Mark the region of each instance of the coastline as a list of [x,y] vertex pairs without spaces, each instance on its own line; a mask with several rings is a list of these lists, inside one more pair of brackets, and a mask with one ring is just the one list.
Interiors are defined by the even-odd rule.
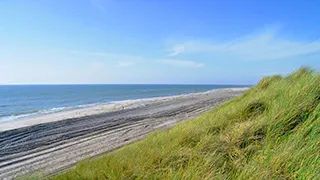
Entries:
[[[89,109],[83,111],[84,115],[69,112],[65,114],[67,118],[62,120],[42,117],[43,121],[37,119],[30,120],[29,124],[25,122],[21,123],[21,128],[0,132],[0,137],[2,140],[0,143],[0,179],[11,179],[23,175],[40,171],[42,172],[41,176],[47,176],[58,173],[68,168],[70,168],[79,161],[108,152],[130,143],[134,142],[143,138],[152,131],[170,128],[177,123],[191,119],[234,97],[241,95],[247,88],[231,88],[229,89],[220,89],[207,92],[168,97],[153,99],[146,99],[142,101],[144,103],[127,103],[125,108],[118,106],[109,109],[104,106],[103,111]],[[93,114],[86,114],[87,111]],[[61,114],[57,116],[62,118]]]
[[65,110],[43,114],[36,115],[12,121],[0,122],[0,132],[20,128],[40,124],[53,122],[67,119],[84,117],[89,116],[111,112],[127,109],[137,108],[153,104],[185,97],[189,97],[208,94],[217,91],[231,91],[236,89],[239,90],[245,90],[249,88],[225,88],[223,89],[215,89],[203,92],[192,93],[179,95],[150,98],[147,98],[131,100],[126,100],[107,103],[104,103],[92,105],[78,105],[81,106],[86,106],[88,107],[77,108],[73,108]]

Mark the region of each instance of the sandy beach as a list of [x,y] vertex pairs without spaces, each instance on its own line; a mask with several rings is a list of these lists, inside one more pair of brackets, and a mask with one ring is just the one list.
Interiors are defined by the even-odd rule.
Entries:
[[126,101],[110,104],[105,104],[87,108],[72,110],[50,114],[14,122],[0,124],[0,179],[12,179],[18,176],[31,173],[41,172],[41,176],[49,176],[60,172],[73,166],[78,162],[84,159],[102,154],[143,138],[150,132],[168,128],[179,122],[191,119],[208,110],[230,99],[243,93],[248,88],[231,88],[229,89],[220,89],[207,92],[167,97]]

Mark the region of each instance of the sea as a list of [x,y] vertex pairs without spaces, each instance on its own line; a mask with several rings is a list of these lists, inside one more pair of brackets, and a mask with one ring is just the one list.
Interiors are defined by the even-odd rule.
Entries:
[[5,123],[29,118],[35,116],[39,116],[51,113],[89,107],[104,104],[114,103],[126,100],[136,100],[148,98],[153,98],[178,95],[193,93],[210,91],[211,90],[225,88],[247,87],[249,86],[231,85],[0,85],[0,123]]

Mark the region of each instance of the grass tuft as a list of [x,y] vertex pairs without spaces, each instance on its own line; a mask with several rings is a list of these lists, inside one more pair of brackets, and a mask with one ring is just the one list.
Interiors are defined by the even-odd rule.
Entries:
[[266,111],[266,105],[264,103],[257,101],[254,102],[252,102],[246,106],[243,112],[243,116],[245,119],[249,119],[259,115]]

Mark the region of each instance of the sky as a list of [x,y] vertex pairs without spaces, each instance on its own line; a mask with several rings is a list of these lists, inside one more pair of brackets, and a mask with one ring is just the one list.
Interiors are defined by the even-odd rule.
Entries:
[[320,1],[270,0],[263,1],[192,0],[46,0],[0,0],[0,84],[244,84],[249,85],[257,83],[262,77],[276,74],[285,75],[303,66],[308,66],[316,70],[320,70]]

